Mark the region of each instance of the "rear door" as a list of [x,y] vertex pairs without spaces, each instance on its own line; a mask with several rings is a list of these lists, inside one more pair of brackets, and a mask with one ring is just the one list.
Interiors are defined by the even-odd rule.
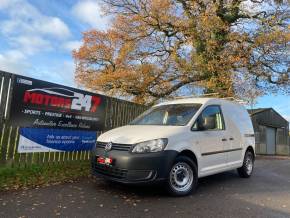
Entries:
[[[196,121],[192,128],[194,134],[196,139],[195,141],[199,144],[201,156],[200,167],[201,165],[200,171],[201,175],[205,175],[213,173],[220,170],[224,169],[226,164],[226,155],[224,151],[227,141],[225,129],[225,125],[220,105],[210,105],[205,108],[199,116]],[[215,120],[214,125],[210,128],[202,128],[204,129],[199,128],[198,122],[202,122],[202,120],[209,118]]]

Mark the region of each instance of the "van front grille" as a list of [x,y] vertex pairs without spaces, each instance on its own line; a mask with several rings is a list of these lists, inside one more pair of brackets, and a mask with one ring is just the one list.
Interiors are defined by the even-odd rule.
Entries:
[[[124,144],[120,144],[114,143],[112,144],[112,148],[111,150],[125,151],[129,151],[131,149],[132,145]],[[96,147],[96,148],[100,148],[105,149],[106,144],[109,144],[107,143],[101,142],[97,142]]]

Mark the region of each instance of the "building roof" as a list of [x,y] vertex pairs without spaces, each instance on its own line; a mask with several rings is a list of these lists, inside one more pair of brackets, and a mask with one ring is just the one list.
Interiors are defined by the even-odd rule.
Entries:
[[289,123],[288,120],[287,120],[280,114],[275,110],[272,108],[259,108],[255,109],[248,109],[248,113],[249,113],[251,117],[254,116],[259,113],[265,112],[269,110],[273,111],[273,112],[283,119],[285,121],[288,123]]
[[251,115],[252,115],[262,112],[273,109],[271,108],[258,108],[256,109],[248,109],[248,113]]

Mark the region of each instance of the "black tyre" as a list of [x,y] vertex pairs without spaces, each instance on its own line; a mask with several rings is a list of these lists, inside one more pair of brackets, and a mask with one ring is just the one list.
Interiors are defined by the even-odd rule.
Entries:
[[243,166],[237,169],[238,173],[241,178],[249,178],[252,174],[254,167],[254,154],[250,151],[246,151],[243,163]]
[[185,156],[178,156],[170,170],[166,184],[167,190],[171,195],[176,196],[185,196],[191,194],[196,188],[198,181],[198,172],[196,164],[189,158]]

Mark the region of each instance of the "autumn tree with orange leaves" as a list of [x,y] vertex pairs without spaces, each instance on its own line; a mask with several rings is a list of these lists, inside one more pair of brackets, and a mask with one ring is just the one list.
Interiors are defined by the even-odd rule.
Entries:
[[105,11],[113,17],[113,24],[108,30],[104,31],[93,29],[83,33],[83,44],[78,50],[72,51],[76,64],[76,81],[83,86],[93,90],[100,91],[112,96],[124,97],[138,103],[150,104],[159,99],[182,94],[208,93],[217,92],[221,97],[232,96],[243,98],[247,93],[243,81],[249,81],[250,89],[256,89],[260,92],[279,91],[290,93],[289,49],[290,35],[290,10],[288,1],[244,0],[103,0]]

